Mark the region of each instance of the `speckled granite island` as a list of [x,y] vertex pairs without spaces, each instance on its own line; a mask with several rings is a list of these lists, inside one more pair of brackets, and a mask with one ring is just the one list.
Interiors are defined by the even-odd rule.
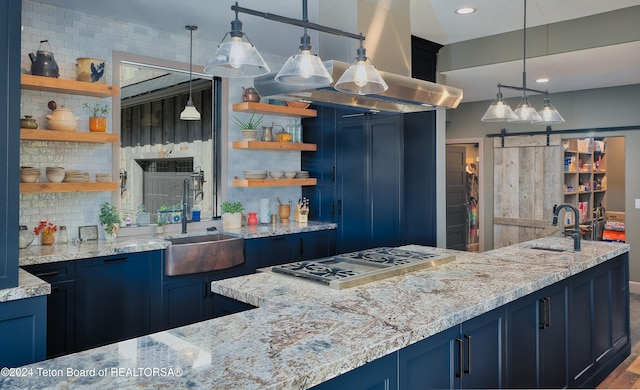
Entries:
[[[393,388],[401,388],[407,374],[396,371],[410,366],[400,364],[416,347],[441,338],[475,320],[495,313],[504,342],[497,349],[508,351],[510,324],[517,303],[559,286],[569,291],[565,301],[571,307],[574,286],[577,294],[582,292],[582,276],[598,271],[587,286],[595,286],[604,281],[612,284],[614,295],[608,302],[620,298],[627,311],[621,314],[623,333],[609,349],[616,360],[629,354],[628,325],[628,244],[584,242],[582,252],[572,252],[573,241],[557,238],[547,238],[479,254],[416,246],[403,247],[410,250],[453,254],[456,258],[453,262],[343,290],[332,290],[321,284],[267,272],[212,282],[214,292],[254,305],[258,308],[22,367],[23,377],[0,377],[0,387],[9,389],[43,387],[56,388],[96,387],[107,388],[126,388],[297,389],[334,384],[338,380],[385,359],[393,361],[391,373],[376,372]],[[499,378],[498,387],[508,387],[511,356],[506,352],[499,360],[506,368]],[[585,386],[590,382],[578,383],[567,373],[570,383]],[[456,337],[443,345],[454,347]],[[444,361],[454,365],[457,358]],[[535,323],[530,331],[539,332]],[[461,381],[472,376],[463,374]],[[569,317],[575,314],[569,306]],[[574,326],[570,317],[567,326]],[[474,365],[475,373],[481,365]]]

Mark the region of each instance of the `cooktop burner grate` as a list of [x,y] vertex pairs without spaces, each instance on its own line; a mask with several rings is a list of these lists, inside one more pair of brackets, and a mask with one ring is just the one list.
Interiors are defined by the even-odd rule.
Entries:
[[397,265],[408,264],[433,258],[438,256],[438,254],[409,251],[396,248],[381,247],[372,249],[344,254],[340,254],[338,257],[365,262],[389,265]]
[[272,271],[287,274],[312,279],[326,283],[328,283],[332,280],[336,280],[348,277],[362,274],[364,272],[319,263],[315,262],[303,261],[276,266],[272,268]]

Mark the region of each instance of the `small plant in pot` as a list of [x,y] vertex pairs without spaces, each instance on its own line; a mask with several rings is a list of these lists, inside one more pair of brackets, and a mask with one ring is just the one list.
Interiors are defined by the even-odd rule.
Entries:
[[158,235],[159,236],[164,234],[164,227],[167,223],[167,221],[165,220],[158,220],[157,222],[156,231],[156,235]]
[[86,102],[82,106],[89,111],[91,115],[89,119],[89,130],[92,132],[106,132],[107,126],[107,120],[106,116],[109,112],[110,108],[108,104],[103,105],[99,103],[95,103],[92,105]]
[[146,210],[145,205],[141,204],[137,207],[136,212],[136,222],[138,226],[148,226],[150,223],[150,215]]
[[244,121],[234,116],[233,120],[236,125],[241,131],[243,135],[243,139],[249,141],[257,139],[257,135],[258,129],[262,122],[264,116],[260,116],[259,118],[255,118],[255,111],[248,121]]
[[100,209],[99,220],[105,231],[108,240],[115,240],[120,224],[122,220],[120,213],[116,207],[108,202],[104,202],[106,203],[101,204]]
[[225,229],[237,229],[241,228],[242,224],[242,211],[244,211],[244,207],[241,201],[232,202],[226,201],[220,205],[221,210],[223,227]]

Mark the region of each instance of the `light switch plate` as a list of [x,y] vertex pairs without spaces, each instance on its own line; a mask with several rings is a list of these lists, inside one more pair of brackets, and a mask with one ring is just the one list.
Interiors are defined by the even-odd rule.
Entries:
[[635,199],[635,207],[636,209],[640,209],[640,199]]

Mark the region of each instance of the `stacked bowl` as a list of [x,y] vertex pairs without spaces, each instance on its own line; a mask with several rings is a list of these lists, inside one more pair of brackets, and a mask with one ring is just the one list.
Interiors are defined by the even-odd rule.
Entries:
[[54,183],[58,183],[62,182],[65,177],[65,171],[63,167],[47,167],[46,170],[46,175],[49,181],[50,182]]
[[70,170],[66,171],[65,176],[63,180],[65,182],[88,182],[90,178],[90,176],[89,172],[76,170]]
[[109,173],[95,173],[95,181],[98,182],[110,182],[111,180],[111,174]]
[[41,173],[39,168],[29,167],[24,166],[20,167],[20,178],[21,182],[28,183],[32,183],[37,181]]
[[244,172],[244,178],[247,179],[266,179],[267,177],[267,172],[262,170],[263,171],[248,170]]
[[309,172],[307,171],[298,171],[296,175],[296,178],[309,178]]

